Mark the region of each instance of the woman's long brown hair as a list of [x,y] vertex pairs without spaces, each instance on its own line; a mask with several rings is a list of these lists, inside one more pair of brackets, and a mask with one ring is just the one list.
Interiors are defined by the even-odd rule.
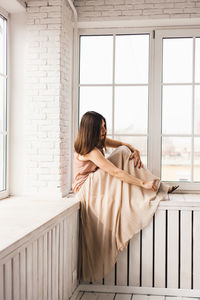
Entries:
[[94,111],[89,111],[83,115],[81,120],[79,129],[77,137],[74,146],[76,152],[82,155],[84,155],[88,153],[94,149],[95,147],[100,148],[102,152],[104,147],[105,149],[105,145],[106,133],[104,140],[100,141],[100,133],[102,124],[102,120],[104,120],[105,124],[105,129],[106,127],[106,121],[104,117],[100,114]]

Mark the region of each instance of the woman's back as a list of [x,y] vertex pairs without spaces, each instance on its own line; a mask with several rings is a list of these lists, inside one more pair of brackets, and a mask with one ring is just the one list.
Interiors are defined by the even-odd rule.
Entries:
[[79,158],[79,154],[75,152],[74,155],[74,180],[72,184],[72,188],[75,193],[77,193],[80,189],[83,184],[84,183],[91,172],[95,172],[98,168],[92,161],[88,160],[86,160],[86,161]]

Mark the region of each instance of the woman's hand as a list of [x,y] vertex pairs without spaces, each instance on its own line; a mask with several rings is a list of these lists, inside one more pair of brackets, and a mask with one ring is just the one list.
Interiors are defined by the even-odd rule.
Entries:
[[158,190],[158,180],[156,179],[152,181],[147,181],[143,182],[142,186],[144,189],[148,189],[154,191],[154,192]]
[[130,160],[134,158],[134,167],[138,167],[138,168],[142,167],[143,169],[143,165],[140,157],[140,152],[136,149],[135,148],[129,158]]

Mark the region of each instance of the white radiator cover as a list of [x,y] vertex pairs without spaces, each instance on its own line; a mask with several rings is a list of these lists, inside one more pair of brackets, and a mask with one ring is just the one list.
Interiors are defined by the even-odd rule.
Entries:
[[53,220],[45,224],[30,234],[30,238],[25,243],[18,247],[12,245],[6,249],[0,257],[0,300],[50,300],[69,299],[78,284],[76,276],[77,269],[78,249],[79,212],[78,206],[77,208],[64,212]]
[[[95,285],[122,286],[145,287],[153,288],[184,289],[199,290],[200,296],[200,195],[189,195],[185,197],[182,195],[173,195],[171,198],[175,197],[173,201],[162,201],[150,224],[143,230],[132,238],[126,251],[120,253],[116,264],[111,272],[103,279],[92,283]],[[84,284],[89,283],[81,281]]]

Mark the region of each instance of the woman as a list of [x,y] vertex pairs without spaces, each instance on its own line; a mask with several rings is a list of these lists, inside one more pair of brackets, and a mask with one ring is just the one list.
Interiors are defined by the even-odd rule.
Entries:
[[[79,253],[79,278],[85,280],[91,281],[101,279],[111,270],[116,261],[118,253],[126,248],[130,239],[150,222],[157,208],[160,201],[165,199],[166,194],[175,190],[177,186],[169,187],[163,183],[147,169],[143,167],[140,157],[139,151],[126,143],[107,138],[106,135],[106,121],[104,117],[96,112],[90,111],[83,115],[75,145],[74,164],[75,178],[72,185],[73,189],[81,203],[81,223],[80,242],[81,250]],[[108,147],[116,148],[107,159],[104,156],[104,150]]]

